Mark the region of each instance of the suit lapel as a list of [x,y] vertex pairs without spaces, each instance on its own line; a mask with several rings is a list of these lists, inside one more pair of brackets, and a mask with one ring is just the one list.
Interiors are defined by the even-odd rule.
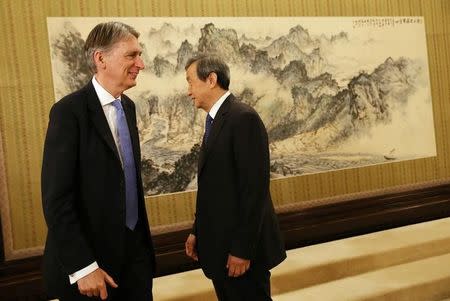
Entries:
[[222,104],[214,119],[207,143],[203,141],[201,151],[199,156],[199,160],[198,173],[200,174],[210,152],[212,147],[216,141],[226,119],[227,114],[232,101],[234,100],[234,97],[231,93],[225,100]]
[[86,87],[86,90],[88,102],[88,107],[90,111],[90,117],[93,123],[95,128],[98,132],[104,141],[114,154],[120,165],[120,159],[116,145],[102,107],[99,100],[91,81],[90,81]]

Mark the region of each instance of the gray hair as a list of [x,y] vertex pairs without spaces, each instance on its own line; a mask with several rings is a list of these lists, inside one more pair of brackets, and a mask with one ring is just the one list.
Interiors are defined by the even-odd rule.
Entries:
[[94,52],[98,50],[106,52],[110,51],[115,43],[127,38],[131,36],[138,38],[139,34],[134,28],[126,24],[119,22],[107,22],[105,23],[101,23],[97,25],[92,29],[87,38],[85,44],[84,48],[85,54],[89,68],[94,72],[96,72],[96,66],[94,60]]
[[215,73],[217,76],[217,82],[219,86],[223,89],[228,90],[230,82],[230,70],[227,64],[220,58],[218,56],[205,54],[198,54],[187,61],[185,68],[186,71],[192,64],[197,63],[197,77],[203,81],[212,73]]

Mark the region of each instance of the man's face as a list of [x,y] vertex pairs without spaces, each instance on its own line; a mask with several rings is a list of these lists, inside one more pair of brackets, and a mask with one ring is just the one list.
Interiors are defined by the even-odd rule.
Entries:
[[118,42],[113,45],[111,50],[105,53],[103,57],[105,61],[104,67],[101,71],[106,80],[108,81],[115,90],[122,92],[136,85],[136,79],[140,70],[144,69],[145,66],[141,57],[142,50],[136,37],[131,36]]
[[207,108],[207,105],[209,101],[211,90],[210,84],[208,78],[204,81],[198,78],[197,73],[197,63],[195,62],[190,65],[186,71],[186,79],[188,83],[188,93],[189,97],[193,100],[195,107],[204,109],[206,112]]

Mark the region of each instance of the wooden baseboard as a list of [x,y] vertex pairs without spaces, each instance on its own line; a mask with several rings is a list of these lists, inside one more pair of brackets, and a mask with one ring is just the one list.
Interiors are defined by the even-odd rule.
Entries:
[[[291,249],[309,245],[411,224],[450,216],[450,184],[436,186],[394,193],[355,199],[337,203],[328,204],[286,212],[278,214],[281,229],[283,233],[287,249]],[[43,257],[39,256],[30,258],[0,263],[0,300],[22,301],[41,300],[45,297],[42,286],[42,278],[40,270]],[[184,243],[190,229],[182,229],[173,232],[154,235],[154,241],[158,268],[157,276],[161,276],[197,268],[197,264],[190,260],[184,253]]]

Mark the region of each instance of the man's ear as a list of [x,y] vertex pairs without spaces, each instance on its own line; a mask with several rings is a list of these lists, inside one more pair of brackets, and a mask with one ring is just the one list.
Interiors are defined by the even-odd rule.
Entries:
[[214,72],[212,72],[208,75],[207,80],[207,81],[211,88],[214,88],[217,84],[217,74]]
[[104,52],[100,51],[101,50],[96,50],[93,55],[94,61],[95,64],[98,69],[104,69],[106,65],[105,63],[105,59]]

